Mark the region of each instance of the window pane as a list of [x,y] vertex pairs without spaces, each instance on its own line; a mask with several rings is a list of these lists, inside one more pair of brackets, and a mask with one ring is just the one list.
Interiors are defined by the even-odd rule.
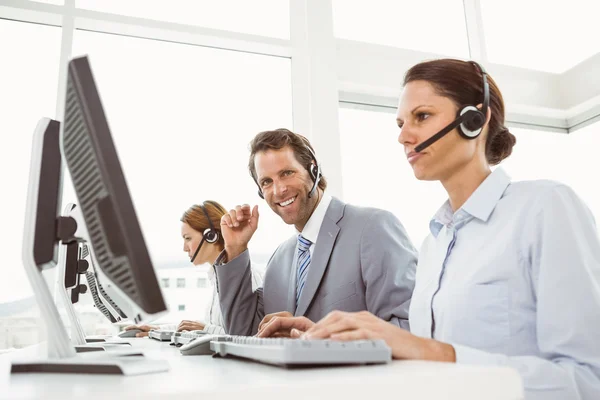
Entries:
[[[237,204],[259,204],[261,211],[260,226],[249,245],[254,263],[265,264],[280,241],[272,239],[290,236],[294,230],[283,223],[256,194],[256,187],[247,171],[248,143],[255,134],[266,129],[292,126],[290,59],[84,31],[75,31],[73,54],[88,54],[119,157],[149,252],[161,278],[169,278],[171,269],[192,267],[184,250],[180,232],[182,215],[190,206],[209,199],[218,201],[230,210]],[[65,178],[63,202],[76,202],[70,178]],[[182,303],[170,297],[172,291],[166,291],[167,302],[175,306]],[[201,318],[203,315],[187,315],[188,319]],[[187,304],[186,312],[192,313],[191,305]],[[194,279],[186,271],[185,278]]]
[[417,250],[429,232],[429,220],[448,197],[439,183],[418,181],[414,176],[412,170],[405,157],[403,147],[397,141],[399,130],[396,124],[394,114],[382,112],[340,108],[340,120],[344,198],[347,202],[359,205],[376,207],[389,210],[397,216],[406,229]]
[[458,57],[469,58],[469,53],[467,35],[463,4],[462,0],[426,0],[422,1],[398,0],[333,0],[334,33],[336,37],[346,39],[441,54]]
[[289,39],[289,0],[222,0],[218,1],[208,0],[172,0],[168,1],[160,0],[105,0],[101,1],[93,0],[76,0],[76,7],[98,11],[150,19],[191,25],[285,39]]
[[33,295],[22,261],[22,240],[26,198],[28,183],[33,132],[40,117],[54,117],[57,88],[61,29],[54,27],[4,20],[0,20],[0,38],[18,38],[18,40],[0,40],[0,52],[3,60],[0,64],[0,85],[2,93],[0,97],[0,108],[2,115],[0,122],[0,164],[1,188],[11,188],[0,195],[3,210],[11,210],[4,213],[8,220],[3,224],[11,229],[0,229],[0,242],[4,250],[1,270],[4,275],[0,280],[0,303],[25,298]]
[[517,0],[481,0],[482,13],[488,57],[491,62],[550,72],[561,73],[600,51],[597,41],[591,41],[589,46],[581,44],[586,38],[600,37],[600,25],[597,21],[596,3],[585,0],[574,0],[567,2],[550,2],[538,0],[521,1]]
[[0,108],[2,116],[0,120],[0,184],[3,189],[0,194],[0,203],[4,212],[4,229],[0,230],[0,240],[2,251],[2,264],[0,268],[0,348],[21,347],[43,340],[38,308],[33,298],[33,293],[22,262],[22,241],[32,142],[32,134],[40,117],[54,117],[57,88],[61,32],[60,28],[5,20],[0,20],[0,38],[18,38],[18,40],[0,40],[0,53],[2,57],[0,64]]
[[590,167],[597,157],[597,150],[600,145],[600,122],[570,134],[565,134],[519,129],[510,129],[517,138],[517,143],[513,150],[513,154],[506,160],[502,164],[513,180],[549,179],[565,183],[575,190],[593,212],[598,224],[600,220],[600,195],[596,184],[597,178],[596,170]]

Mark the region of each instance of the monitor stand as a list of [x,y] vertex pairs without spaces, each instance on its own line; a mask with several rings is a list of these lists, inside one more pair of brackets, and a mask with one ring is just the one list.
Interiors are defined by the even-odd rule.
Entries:
[[[93,274],[93,267],[80,255],[84,244],[86,255],[90,251],[89,246],[80,238],[76,241],[65,244],[60,244],[58,255],[58,269],[56,287],[58,296],[62,301],[71,326],[71,340],[77,352],[101,351],[112,350],[126,346],[131,346],[130,342],[117,337],[86,337],[84,330],[73,303],[78,301],[80,292],[86,293],[79,288],[86,285],[80,284],[79,276],[87,274],[90,268]],[[100,297],[98,288],[90,286],[88,281],[89,290],[96,305],[102,306],[110,314],[111,320],[116,322],[120,320],[119,314],[108,305],[104,305]],[[84,220],[76,204],[70,203],[65,206],[62,216],[74,218],[76,222]],[[74,299],[68,290],[77,291],[77,295]],[[134,351],[132,354],[144,355]]]

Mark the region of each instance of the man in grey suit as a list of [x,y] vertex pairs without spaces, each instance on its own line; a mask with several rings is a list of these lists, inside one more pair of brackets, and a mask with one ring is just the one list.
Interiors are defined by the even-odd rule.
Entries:
[[225,328],[228,333],[238,335],[249,335],[270,326],[269,335],[289,336],[291,330],[283,323],[293,316],[304,318],[293,320],[294,328],[300,326],[306,329],[333,310],[350,311],[368,311],[396,325],[408,328],[408,310],[413,289],[417,254],[400,222],[392,213],[380,209],[355,207],[330,196],[325,192],[327,184],[308,139],[285,129],[258,133],[251,143],[249,170],[259,189],[259,194],[287,224],[294,225],[298,233],[281,244],[268,262],[262,289],[252,290],[250,260],[247,245],[257,228],[259,215],[257,205],[251,210],[249,205],[238,206],[221,218],[221,229],[225,242],[225,249],[215,264],[217,283]]

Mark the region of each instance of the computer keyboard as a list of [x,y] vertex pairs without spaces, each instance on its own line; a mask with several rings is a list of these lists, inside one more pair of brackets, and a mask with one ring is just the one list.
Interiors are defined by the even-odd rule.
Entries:
[[159,330],[150,330],[148,335],[150,339],[154,339],[160,341],[171,341],[171,339],[172,335],[176,333],[175,331],[157,329]]
[[170,339],[171,341],[171,345],[180,346],[187,344],[191,341],[199,337],[202,337],[208,334],[207,332],[200,330],[193,330],[195,331],[176,332],[172,335]]
[[328,340],[305,340],[281,338],[262,338],[224,335],[215,337],[210,343],[211,350],[221,356],[235,356],[254,360],[265,363],[283,366],[333,365],[354,364],[370,364],[387,363],[391,361],[391,350],[383,340],[362,340],[345,342]]

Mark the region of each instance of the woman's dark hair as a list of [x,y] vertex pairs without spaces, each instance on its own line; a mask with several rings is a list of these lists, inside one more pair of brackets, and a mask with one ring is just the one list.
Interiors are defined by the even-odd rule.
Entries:
[[[455,59],[438,59],[420,63],[412,67],[406,72],[403,84],[406,85],[410,82],[420,80],[429,82],[439,95],[450,98],[460,110],[464,105],[477,105],[483,103],[483,78],[479,69],[473,63]],[[505,125],[505,109],[502,95],[492,76],[486,75],[489,87],[491,118],[489,123],[485,149],[486,158],[491,165],[498,164],[512,153],[512,149],[516,142],[516,138]]]

